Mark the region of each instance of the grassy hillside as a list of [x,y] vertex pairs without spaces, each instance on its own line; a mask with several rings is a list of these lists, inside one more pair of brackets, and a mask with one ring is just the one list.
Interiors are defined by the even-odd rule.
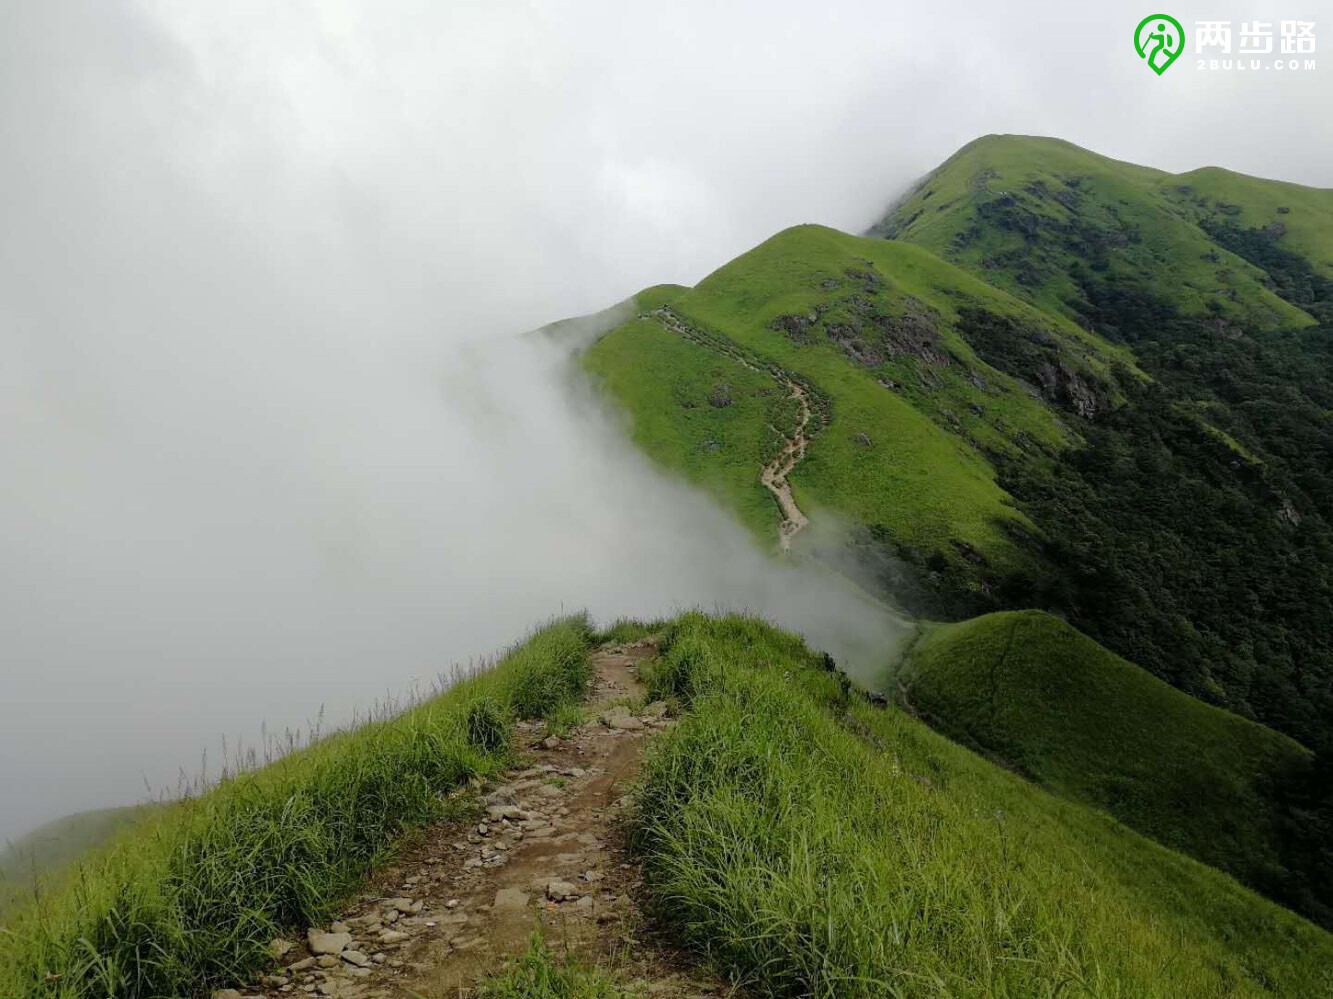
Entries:
[[1101,643],[1179,688],[1325,750],[1333,692],[1333,488],[1333,326],[1311,324],[1333,312],[1333,286],[1323,262],[1333,251],[1329,193],[1204,169],[1184,178],[1107,159],[1055,140],[992,136],[960,150],[878,228],[896,239],[860,239],[813,225],[786,230],[718,270],[693,289],[657,288],[641,297],[638,316],[594,343],[583,363],[627,416],[631,435],[652,457],[711,491],[770,545],[778,540],[779,506],[760,480],[760,469],[801,435],[790,386],[800,385],[814,404],[804,455],[788,475],[793,501],[814,522],[843,524],[859,561],[911,610],[950,618],[1027,605],[1056,611]]
[[136,805],[76,813],[48,823],[20,838],[0,852],[0,908],[16,897],[25,894],[58,873],[87,852],[108,842],[121,832],[154,812],[159,805]]
[[[1041,606],[1058,611],[1095,640],[1194,695],[1264,722],[1327,754],[1333,689],[1333,511],[1333,192],[1247,177],[1212,167],[1177,176],[1109,159],[1055,139],[988,135],[959,151],[875,227],[876,233],[929,248],[984,280],[1126,347],[1153,382],[1118,379],[1125,398],[1084,425],[1081,443],[1047,462],[996,455],[999,483],[1041,531],[1041,568],[1026,594],[1016,587],[998,606]],[[988,316],[968,316],[966,333],[1016,370],[1029,366],[1024,330]]]
[[[794,415],[783,378],[806,385],[816,403],[811,448],[790,476],[797,502],[808,514],[845,517],[928,571],[962,579],[964,588],[987,586],[1016,561],[1011,528],[1031,529],[998,485],[988,455],[1056,452],[1074,438],[1074,398],[1092,408],[1108,405],[1117,393],[1111,371],[1130,357],[1062,319],[1045,315],[913,247],[854,237],[815,225],[786,230],[711,275],[695,288],[669,295],[670,322],[651,308],[594,344],[584,364],[628,413],[635,440],[665,466],[679,470],[729,504],[760,537],[775,539],[779,510],[758,481],[759,468],[792,435]],[[1048,380],[1028,385],[988,362],[988,341],[963,335],[968,318],[984,314],[1040,333]]]
[[1319,910],[1318,892],[1309,890],[1320,872],[1287,871],[1281,838],[1282,822],[1274,792],[1311,766],[1310,752],[1278,733],[1187,696],[1103,648],[1051,615],[1033,611],[994,614],[957,624],[928,626],[898,681],[906,702],[936,728],[966,745],[976,747],[1060,795],[1104,809],[1140,832],[1230,873],[1249,885],[1310,911]]
[[1207,167],[1162,179],[1159,186],[1170,200],[1186,209],[1188,217],[1203,219],[1218,212],[1217,206],[1225,206],[1225,213],[1244,229],[1259,229],[1280,224],[1283,231],[1278,238],[1295,252],[1311,260],[1326,277],[1333,277],[1333,192],[1290,183],[1259,179],[1216,167]]
[[499,773],[509,762],[512,724],[516,718],[546,716],[585,696],[589,676],[587,620],[576,616],[543,627],[492,668],[397,716],[333,736],[262,769],[234,777],[208,793],[165,810],[80,868],[79,876],[11,915],[0,933],[0,996],[17,999],[134,999],[195,994],[242,980],[271,962],[267,944],[275,937],[321,923],[406,830],[447,813],[450,799],[444,794],[474,778]]
[[[756,994],[799,996],[1313,996],[1333,994],[1333,937],[1213,870],[1144,838],[1097,810],[1054,796],[942,737],[897,708],[876,708],[799,639],[752,618],[690,614],[671,623],[619,623],[601,637],[622,640],[652,631],[665,635],[661,660],[643,670],[652,696],[673,700],[682,720],[651,740],[628,820],[632,845],[643,863],[643,898],[659,930]],[[110,999],[194,995],[252,979],[271,964],[268,941],[326,921],[411,828],[427,821],[471,814],[465,784],[515,765],[511,728],[515,718],[564,715],[590,691],[589,628],[579,616],[536,632],[492,668],[401,714],[337,736],[146,819],[64,885],[7,921],[0,933],[0,995],[22,999]],[[563,958],[538,940],[479,988],[490,997],[631,995],[606,971]],[[1213,748],[1185,737],[1172,747],[1194,757]]]
[[654,695],[676,696],[688,712],[647,761],[634,824],[634,839],[645,865],[645,887],[658,917],[684,944],[765,994],[831,997],[906,995],[995,996],[1312,996],[1333,994],[1333,937],[1239,886],[1226,876],[1143,838],[1096,811],[1056,798],[937,735],[899,710],[874,708],[845,689],[797,639],[751,619],[685,616],[669,633],[667,655],[651,680]]
[[[876,233],[918,244],[1050,310],[1079,318],[1096,315],[1098,294],[1147,289],[1184,313],[1217,315],[1238,323],[1306,325],[1313,320],[1269,289],[1262,269],[1216,244],[1180,206],[1171,193],[1189,181],[1154,170],[1106,158],[1057,139],[999,135],[974,140],[949,159],[904,202],[874,228]],[[1326,241],[1331,193],[1306,190],[1318,206],[1318,218],[1300,212],[1302,234],[1312,225],[1311,242]],[[1241,187],[1213,180],[1210,186],[1229,196]]]

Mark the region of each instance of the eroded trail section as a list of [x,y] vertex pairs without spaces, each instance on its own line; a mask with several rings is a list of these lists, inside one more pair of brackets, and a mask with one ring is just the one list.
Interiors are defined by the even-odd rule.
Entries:
[[796,432],[787,439],[779,456],[761,469],[761,482],[774,496],[779,506],[782,516],[779,527],[779,544],[784,551],[790,549],[792,538],[808,524],[808,520],[796,504],[787,476],[804,457],[808,444],[807,429],[810,417],[809,401],[804,389],[797,383],[788,381],[787,386],[798,405],[799,417]]
[[775,426],[771,428],[784,438],[784,445],[776,458],[761,467],[760,482],[773,496],[780,510],[779,543],[783,551],[790,550],[793,538],[810,523],[795,501],[788,477],[797,464],[804,458],[810,442],[808,433],[811,414],[810,400],[806,388],[777,366],[761,367],[728,341],[705,335],[692,326],[668,306],[664,306],[649,314],[667,329],[698,345],[719,353],[751,370],[769,375],[785,388],[797,405],[799,415],[795,429],[789,434]]
[[505,957],[525,951],[531,933],[541,925],[550,948],[614,969],[630,993],[679,999],[731,993],[694,975],[664,951],[640,942],[644,923],[635,901],[639,873],[624,851],[620,814],[646,738],[674,724],[662,702],[631,710],[626,705],[642,705],[645,690],[637,675],[638,666],[657,652],[647,643],[599,649],[592,656],[596,677],[588,721],[563,738],[546,734],[543,723],[520,723],[518,735],[529,743],[533,758],[496,785],[480,789],[480,812],[472,819],[435,826],[391,864],[376,873],[366,892],[332,925],[312,929],[305,941],[288,944],[283,972],[263,979],[261,987],[230,996],[298,997],[307,995],[351,999],[438,999],[470,995],[480,977],[499,970]]

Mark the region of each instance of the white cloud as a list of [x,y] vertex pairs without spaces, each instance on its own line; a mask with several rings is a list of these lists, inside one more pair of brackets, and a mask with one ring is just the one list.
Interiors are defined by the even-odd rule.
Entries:
[[[1159,80],[1135,64],[1132,10],[1034,3],[917,5],[677,2],[231,3],[19,0],[0,7],[0,610],[0,835],[60,811],[133,798],[142,770],[161,783],[222,733],[303,720],[323,702],[339,713],[448,662],[490,648],[561,605],[644,612],[723,599],[791,614],[798,625],[853,633],[867,620],[849,603],[812,600],[826,585],[768,573],[724,515],[647,469],[596,410],[561,393],[547,359],[515,351],[506,334],[607,305],[652,282],[692,281],[785,225],[807,220],[860,229],[906,182],[982,132],[1052,132],[1116,156],[1182,169],[1209,162],[1326,186],[1333,171],[1330,73],[1252,80],[1206,77],[1180,65]],[[1239,0],[1207,8],[1240,20],[1251,10]]]

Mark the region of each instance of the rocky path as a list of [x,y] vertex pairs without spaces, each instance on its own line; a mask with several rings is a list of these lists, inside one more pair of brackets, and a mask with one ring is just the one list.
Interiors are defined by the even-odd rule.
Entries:
[[542,724],[520,724],[519,735],[529,743],[529,759],[497,785],[478,789],[480,811],[475,819],[432,827],[400,857],[379,872],[354,905],[328,927],[313,927],[302,942],[273,941],[284,967],[248,991],[219,993],[214,999],[330,997],[341,999],[436,999],[469,995],[479,977],[499,970],[505,957],[522,952],[535,928],[543,926],[547,944],[559,953],[570,951],[586,962],[614,968],[629,993],[672,998],[729,995],[732,991],[694,974],[679,958],[643,940],[644,924],[635,900],[639,872],[626,856],[618,817],[646,737],[673,724],[662,703],[643,706],[644,688],[637,675],[638,665],[656,653],[652,644],[603,648],[592,655],[597,678],[588,721],[564,738],[547,734]]
[[798,405],[800,416],[795,433],[786,439],[783,449],[775,459],[764,466],[761,471],[761,482],[775,497],[782,515],[779,527],[779,544],[784,551],[790,550],[793,537],[808,524],[808,519],[796,504],[787,476],[804,457],[809,441],[806,433],[810,417],[809,400],[802,386],[793,381],[788,381],[787,386]]
[[790,550],[793,538],[810,523],[795,501],[787,476],[805,456],[809,443],[808,429],[811,413],[808,395],[805,388],[777,366],[761,368],[733,345],[702,334],[666,305],[651,313],[664,327],[690,341],[721,354],[753,371],[768,374],[784,386],[798,406],[800,417],[794,432],[789,435],[775,427],[771,428],[786,439],[779,455],[761,468],[760,481],[773,496],[780,510],[779,543],[783,551]]

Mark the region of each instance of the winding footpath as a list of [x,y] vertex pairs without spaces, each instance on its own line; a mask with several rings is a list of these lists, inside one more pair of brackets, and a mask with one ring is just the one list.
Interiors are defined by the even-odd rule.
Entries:
[[630,995],[685,999],[737,995],[731,987],[693,972],[690,961],[654,942],[638,904],[640,872],[626,852],[621,817],[646,739],[674,724],[661,701],[631,712],[626,704],[642,704],[645,690],[637,675],[639,664],[656,656],[656,646],[648,642],[597,649],[591,657],[597,675],[590,701],[590,720],[564,738],[546,734],[544,723],[520,723],[517,735],[526,743],[530,758],[495,785],[465,789],[457,796],[480,814],[429,827],[388,865],[375,872],[360,896],[331,925],[310,928],[305,940],[272,942],[283,970],[263,978],[253,989],[216,992],[214,999],[413,999],[470,996],[480,978],[501,970],[505,958],[525,952],[532,933],[540,927],[558,962],[566,955],[615,971],[618,986]]
[[808,431],[811,412],[807,390],[777,366],[762,369],[732,344],[702,335],[667,305],[649,313],[668,330],[695,344],[719,353],[753,371],[771,376],[788,391],[789,397],[797,403],[799,416],[796,428],[791,435],[770,424],[770,428],[784,438],[784,445],[776,457],[761,467],[760,482],[773,496],[780,510],[779,544],[782,551],[789,551],[795,536],[808,525],[809,521],[796,503],[788,477],[805,455],[810,442]]

